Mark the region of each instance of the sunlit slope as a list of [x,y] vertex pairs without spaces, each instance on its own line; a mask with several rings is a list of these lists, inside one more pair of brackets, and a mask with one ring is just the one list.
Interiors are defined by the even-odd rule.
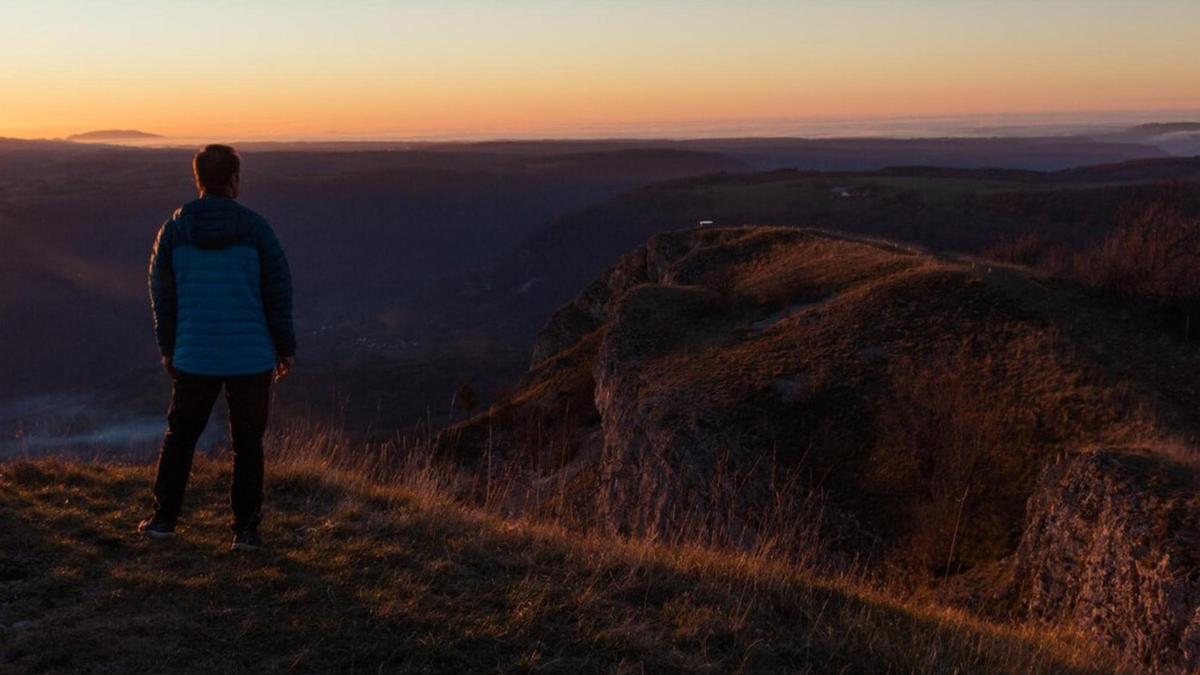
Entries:
[[267,549],[249,556],[229,553],[224,507],[227,466],[201,461],[188,498],[190,510],[178,540],[165,543],[140,539],[132,530],[146,509],[150,468],[43,462],[0,465],[0,672],[692,672],[1094,672],[1103,666],[1058,640],[964,620],[952,614],[908,608],[838,584],[817,582],[762,562],[578,537],[500,521],[441,503],[432,494],[381,488],[309,463],[273,467],[268,486]]

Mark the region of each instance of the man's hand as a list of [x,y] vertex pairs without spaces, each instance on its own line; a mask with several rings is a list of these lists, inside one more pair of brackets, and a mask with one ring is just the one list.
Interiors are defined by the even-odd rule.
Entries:
[[294,357],[279,357],[274,373],[273,379],[276,383],[283,379],[289,374],[294,362]]
[[171,356],[164,356],[162,358],[162,364],[166,373],[173,379],[175,379],[177,375],[177,371],[173,368],[173,360]]

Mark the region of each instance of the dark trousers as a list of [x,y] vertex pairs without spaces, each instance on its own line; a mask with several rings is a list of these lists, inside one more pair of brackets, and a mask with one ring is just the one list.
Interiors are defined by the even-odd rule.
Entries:
[[263,453],[263,438],[267,423],[272,372],[268,371],[260,374],[222,377],[196,375],[178,372],[174,379],[171,405],[168,414],[168,430],[163,441],[154,488],[157,516],[173,524],[178,519],[197,443],[206,426],[213,406],[223,386],[226,394],[234,463],[230,500],[233,512],[233,528],[257,527],[261,519],[264,464]]

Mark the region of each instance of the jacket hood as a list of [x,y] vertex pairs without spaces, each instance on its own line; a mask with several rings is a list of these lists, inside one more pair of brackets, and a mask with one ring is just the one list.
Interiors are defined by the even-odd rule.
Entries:
[[183,237],[193,245],[202,249],[219,249],[228,247],[239,241],[244,241],[253,225],[245,209],[231,198],[207,196],[188,202],[180,210],[176,219]]

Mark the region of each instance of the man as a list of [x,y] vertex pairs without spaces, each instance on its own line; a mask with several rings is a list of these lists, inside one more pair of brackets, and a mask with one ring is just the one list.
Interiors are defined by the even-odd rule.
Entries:
[[193,167],[200,198],[183,205],[159,230],[149,263],[149,284],[156,336],[165,370],[173,381],[173,393],[154,486],[156,513],[139,524],[139,531],[151,537],[174,537],[196,445],[220,391],[225,388],[234,460],[231,500],[235,549],[256,549],[262,544],[259,532],[264,465],[263,439],[268,417],[270,384],[291,371],[296,345],[292,314],[292,285],[287,259],[267,220],[239,204],[240,159],[233,147],[211,144],[194,156]]

